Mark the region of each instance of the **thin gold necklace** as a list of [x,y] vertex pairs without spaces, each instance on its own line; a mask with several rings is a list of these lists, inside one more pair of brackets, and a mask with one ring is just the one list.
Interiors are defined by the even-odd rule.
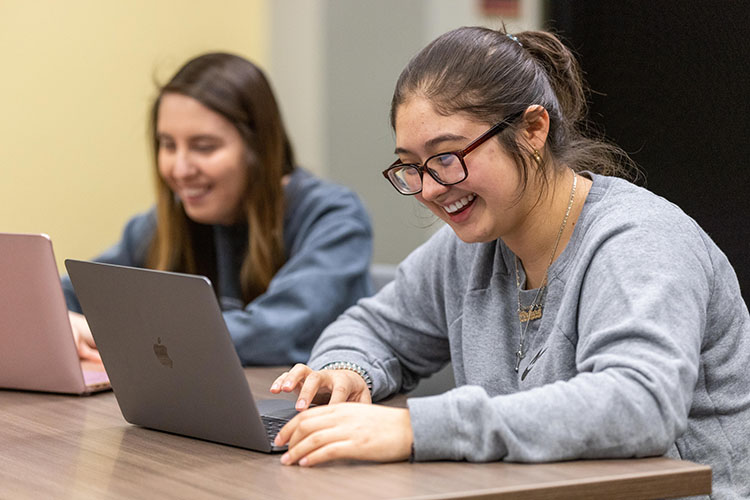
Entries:
[[521,361],[525,358],[524,345],[526,333],[530,322],[537,319],[541,318],[543,313],[543,307],[546,296],[546,291],[549,269],[552,263],[572,208],[576,190],[577,182],[577,174],[573,170],[573,182],[568,205],[557,235],[542,282],[531,305],[525,308],[521,306],[521,301],[520,296],[521,288],[517,257],[514,257],[515,269],[517,288],[517,310],[519,319],[520,329],[519,345],[516,353],[516,358],[515,371],[518,373]]

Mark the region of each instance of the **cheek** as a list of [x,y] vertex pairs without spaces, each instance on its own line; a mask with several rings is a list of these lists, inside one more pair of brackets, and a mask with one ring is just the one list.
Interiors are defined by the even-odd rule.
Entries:
[[171,167],[166,155],[160,152],[157,157],[157,172],[161,178],[168,182],[170,181]]
[[435,215],[439,218],[445,219],[447,216],[442,208],[435,204],[424,200],[420,193],[413,196],[425,207],[429,210]]
[[225,171],[225,172],[220,183],[223,187],[222,189],[225,194],[228,203],[234,204],[241,203],[242,200],[246,195],[248,184],[248,177],[247,168],[243,167],[235,167]]
[[432,211],[434,211],[434,204],[431,203],[425,200],[421,194],[421,193],[414,195],[414,198],[421,204]]
[[214,159],[214,165],[216,165],[216,171],[221,171],[224,178],[235,185],[234,190],[244,190],[249,176],[249,162],[253,161],[252,155],[246,154],[244,148],[232,148],[224,151],[222,155]]

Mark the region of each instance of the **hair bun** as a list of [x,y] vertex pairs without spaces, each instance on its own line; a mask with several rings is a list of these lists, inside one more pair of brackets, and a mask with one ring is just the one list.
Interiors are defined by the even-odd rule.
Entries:
[[573,123],[578,122],[586,116],[586,94],[581,69],[575,57],[570,50],[562,43],[560,39],[551,33],[538,31],[526,31],[515,35],[525,50],[539,63],[546,73],[550,84],[559,102],[563,115]]

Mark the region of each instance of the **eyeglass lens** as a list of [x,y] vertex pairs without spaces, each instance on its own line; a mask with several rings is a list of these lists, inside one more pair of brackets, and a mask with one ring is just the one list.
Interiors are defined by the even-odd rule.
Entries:
[[[425,164],[425,168],[429,174],[439,183],[447,185],[457,183],[461,181],[465,178],[466,174],[459,157],[454,153],[445,153],[429,158]],[[422,188],[422,176],[418,167],[411,165],[405,165],[400,168],[394,168],[388,172],[390,180],[398,190],[404,193],[414,193],[419,192]]]

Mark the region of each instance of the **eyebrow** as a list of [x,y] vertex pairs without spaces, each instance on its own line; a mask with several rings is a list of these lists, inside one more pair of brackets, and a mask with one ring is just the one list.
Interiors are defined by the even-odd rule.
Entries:
[[[216,141],[220,140],[220,137],[210,134],[199,134],[188,137],[188,141],[193,142],[202,141],[206,140],[207,141]],[[160,140],[165,139],[170,140],[174,140],[171,134],[164,132],[157,132],[156,136]]]
[[192,142],[205,141],[221,141],[221,139],[218,135],[208,134],[199,134],[192,136],[188,137],[188,140]]
[[[463,140],[468,140],[464,136],[447,133],[433,138],[426,141],[425,145],[428,150],[433,150],[440,144],[450,141]],[[411,152],[404,148],[397,147],[394,151],[395,154],[407,154]]]

